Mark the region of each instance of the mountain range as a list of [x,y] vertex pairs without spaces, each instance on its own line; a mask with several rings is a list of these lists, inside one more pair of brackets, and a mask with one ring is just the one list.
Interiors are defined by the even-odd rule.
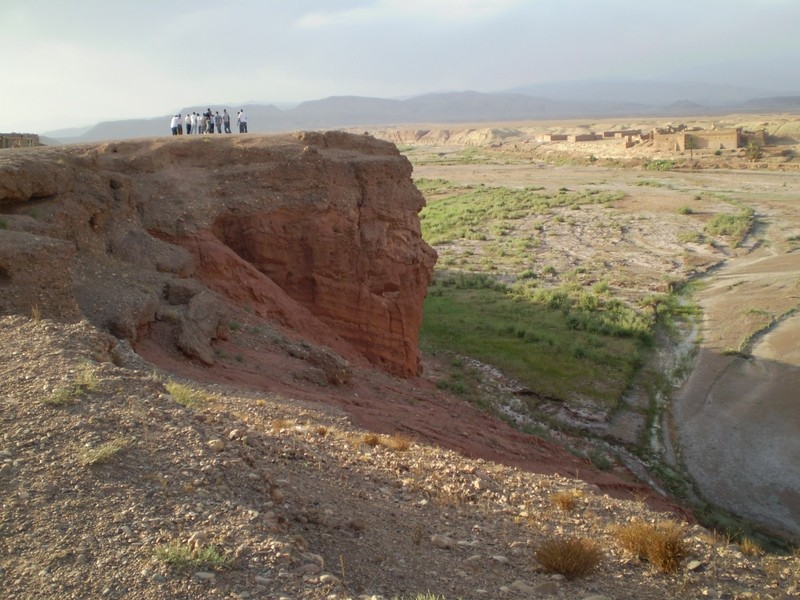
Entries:
[[[272,104],[223,105],[210,107],[215,111],[227,109],[234,122],[238,111],[243,108],[248,116],[249,131],[259,133],[418,123],[452,123],[644,116],[688,116],[742,112],[780,112],[800,110],[800,91],[795,95],[762,88],[711,83],[652,81],[576,81],[543,83],[501,92],[488,93],[471,91],[433,93],[405,99],[392,99],[356,96],[336,96],[304,102],[283,110]],[[47,143],[67,143],[168,135],[171,114],[157,117],[100,122],[92,127],[44,132],[43,141]],[[209,107],[197,105],[181,108],[176,113],[205,112]]]

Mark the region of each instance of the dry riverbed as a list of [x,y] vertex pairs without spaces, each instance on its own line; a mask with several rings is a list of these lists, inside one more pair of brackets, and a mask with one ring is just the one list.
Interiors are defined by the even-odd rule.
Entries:
[[[540,267],[551,263],[559,270],[584,265],[606,265],[619,292],[632,298],[663,288],[665,280],[695,279],[702,283],[695,299],[702,309],[696,360],[690,375],[668,404],[669,427],[666,459],[685,469],[706,499],[778,533],[800,538],[800,419],[796,404],[800,370],[800,317],[794,316],[800,302],[800,220],[796,204],[800,186],[800,174],[762,170],[647,171],[640,169],[611,169],[599,166],[556,166],[534,161],[526,164],[441,164],[441,157],[459,149],[442,147],[411,151],[415,178],[442,178],[455,183],[509,187],[540,186],[548,190],[593,188],[624,191],[625,197],[608,208],[574,211],[569,224],[548,223],[547,243],[529,260]],[[756,225],[740,247],[723,239],[691,243],[691,232],[700,232],[716,213],[737,213],[743,206],[755,210]],[[628,443],[641,438],[646,421],[639,413],[622,411],[605,431]],[[617,233],[609,236],[611,222]],[[428,162],[425,155],[440,159]]]

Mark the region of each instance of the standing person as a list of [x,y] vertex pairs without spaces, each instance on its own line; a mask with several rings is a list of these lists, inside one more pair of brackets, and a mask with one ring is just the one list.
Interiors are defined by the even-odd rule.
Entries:
[[174,115],[171,119],[170,124],[171,132],[172,130],[172,135],[177,135],[178,133],[178,128],[177,130],[179,118],[178,115]]
[[224,132],[228,134],[232,133],[231,132],[230,125],[230,115],[228,114],[226,109],[223,109],[223,116],[222,116],[224,128]]
[[243,109],[242,108],[239,114],[240,128],[240,132],[243,133],[247,133],[248,131],[247,122],[247,118]]
[[209,106],[205,115],[207,122],[207,133],[214,134],[214,127],[213,114]]
[[222,133],[222,123],[223,119],[221,115],[216,110],[214,118],[214,122],[216,127],[217,133]]
[[194,130],[195,134],[199,133],[198,128],[197,116],[196,112],[192,112],[190,120],[191,124],[190,126],[192,130]]
[[177,134],[182,136],[183,132],[183,124],[182,115],[178,113],[177,118]]
[[192,131],[192,125],[191,116],[188,112],[184,118],[184,122],[185,130],[187,135],[190,135]]
[[199,117],[200,128],[199,133],[207,133],[207,119],[205,113],[201,113]]

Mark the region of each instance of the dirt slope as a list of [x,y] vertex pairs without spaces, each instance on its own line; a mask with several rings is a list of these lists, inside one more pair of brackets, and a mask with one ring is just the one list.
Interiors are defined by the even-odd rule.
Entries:
[[[156,370],[114,339],[85,323],[65,324],[22,317],[0,318],[0,348],[3,352],[0,455],[0,583],[7,598],[299,598],[413,597],[426,591],[452,598],[699,598],[786,598],[798,595],[796,559],[747,557],[697,525],[684,534],[691,554],[676,575],[664,575],[619,549],[613,528],[634,519],[654,520],[670,517],[650,512],[642,502],[614,500],[597,487],[565,476],[544,476],[397,436],[367,436],[341,410],[277,393],[248,391],[240,386],[191,384],[206,395],[194,408],[183,407],[163,386],[173,376]],[[543,541],[563,536],[590,537],[604,552],[599,570],[572,582],[544,571],[533,555]],[[166,548],[213,548],[223,560],[218,563],[180,566],[163,557]],[[556,497],[575,497],[574,506],[559,510]]]

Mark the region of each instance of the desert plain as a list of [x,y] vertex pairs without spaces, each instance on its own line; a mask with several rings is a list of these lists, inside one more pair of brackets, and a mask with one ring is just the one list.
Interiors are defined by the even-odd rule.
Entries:
[[[800,161],[795,157],[800,122],[792,115],[735,115],[730,117],[686,120],[686,127],[763,129],[779,141],[755,160],[747,159],[742,148],[663,152],[646,143],[626,149],[612,142],[536,142],[539,133],[576,133],[637,128],[645,131],[679,122],[663,120],[501,124],[486,126],[419,126],[429,144],[411,141],[409,131],[383,132],[376,134],[408,143],[415,177],[446,180],[467,185],[522,187],[540,186],[548,190],[593,188],[625,194],[609,209],[570,211],[568,224],[548,222],[546,241],[530,259],[530,267],[554,265],[556,270],[604,268],[631,299],[657,289],[668,280],[694,283],[697,289],[691,294],[702,314],[662,363],[672,384],[656,443],[667,462],[685,471],[705,498],[774,532],[794,537],[800,534],[800,403],[800,318]],[[744,238],[738,241],[705,239],[698,235],[714,214],[737,211],[752,208],[754,222]],[[634,440],[644,425],[623,410],[609,418],[604,433]],[[455,156],[466,148],[483,149],[482,157],[460,162]],[[665,171],[647,169],[655,161],[675,161],[675,167]],[[441,259],[463,253],[463,247],[438,248]],[[612,234],[607,221],[608,211],[617,219]]]

